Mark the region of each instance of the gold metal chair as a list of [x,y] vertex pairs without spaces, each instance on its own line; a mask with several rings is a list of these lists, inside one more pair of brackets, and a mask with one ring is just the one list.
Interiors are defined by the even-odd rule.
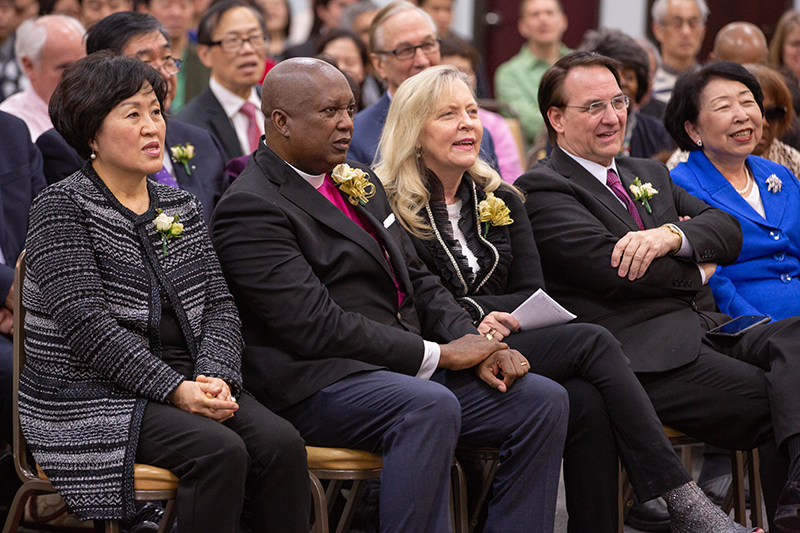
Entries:
[[[52,493],[57,492],[37,464],[34,469],[28,462],[26,442],[19,423],[18,394],[20,374],[25,363],[25,332],[24,328],[25,310],[22,300],[22,285],[25,274],[25,251],[23,251],[16,264],[14,284],[14,329],[13,392],[13,446],[15,467],[23,484],[16,494],[9,510],[3,533],[16,533],[23,515],[25,503],[31,496],[42,493]],[[146,465],[135,464],[134,469],[134,498],[141,501],[168,500],[158,533],[170,531],[176,515],[175,501],[179,479],[168,470]],[[119,533],[119,523],[115,520],[105,520],[105,533]]]
[[464,533],[472,533],[477,525],[483,505],[488,495],[495,472],[500,462],[499,449],[490,447],[470,448],[458,448],[456,452],[456,458],[461,462],[475,462],[484,461],[483,470],[481,476],[481,485],[473,503],[471,511],[467,509],[468,522]]
[[[747,520],[744,479],[749,469],[750,509],[750,520],[753,527],[763,527],[763,504],[761,488],[758,449],[752,449],[747,451],[731,450],[733,481],[724,499],[721,507],[724,512],[729,513],[733,508],[735,521],[746,526]],[[620,468],[620,478],[619,533],[623,533],[623,523],[633,503],[633,489],[624,470]],[[664,431],[673,446],[684,446],[682,458],[687,470],[691,472],[691,463],[690,456],[686,452],[689,445],[702,444],[702,442],[664,425]]]

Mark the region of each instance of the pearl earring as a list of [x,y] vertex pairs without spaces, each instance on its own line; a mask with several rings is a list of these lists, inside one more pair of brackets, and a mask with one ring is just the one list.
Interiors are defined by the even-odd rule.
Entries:
[[698,139],[696,142],[696,143],[698,147],[702,147],[702,140]]
[[96,160],[96,152],[93,150],[90,156],[91,161],[92,160]]

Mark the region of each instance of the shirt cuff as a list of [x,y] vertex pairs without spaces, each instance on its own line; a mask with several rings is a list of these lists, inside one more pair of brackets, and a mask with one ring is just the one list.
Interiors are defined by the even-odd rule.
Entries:
[[423,340],[425,349],[421,366],[415,377],[426,380],[430,379],[432,375],[438,367],[440,356],[440,346],[436,343],[429,341]]
[[681,258],[689,258],[693,256],[693,248],[690,242],[683,231],[676,225],[672,225],[681,235],[681,246],[679,250],[673,255]]
[[695,263],[698,268],[699,269],[702,281],[702,285],[706,285],[707,281],[707,280],[705,272],[703,268],[700,263]]

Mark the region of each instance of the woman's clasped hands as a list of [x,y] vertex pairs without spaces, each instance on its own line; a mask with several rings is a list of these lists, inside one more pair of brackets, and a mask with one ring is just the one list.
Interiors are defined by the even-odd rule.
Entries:
[[234,413],[239,407],[231,393],[229,385],[223,379],[198,375],[196,381],[185,380],[170,394],[169,401],[178,408],[184,411],[208,417],[219,422],[223,422],[234,416]]

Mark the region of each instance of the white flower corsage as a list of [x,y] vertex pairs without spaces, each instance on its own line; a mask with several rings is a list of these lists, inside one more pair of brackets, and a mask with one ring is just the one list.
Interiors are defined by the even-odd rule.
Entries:
[[650,182],[642,183],[637,176],[629,187],[635,200],[641,201],[648,214],[652,213],[652,210],[649,204],[648,200],[659,192],[652,186]]
[[191,171],[189,167],[189,162],[195,155],[193,144],[187,142],[183,145],[179,144],[172,147],[170,149],[172,156],[171,158],[173,162],[183,164],[186,171],[187,175],[191,175]]
[[184,228],[183,224],[178,222],[179,216],[178,214],[171,216],[166,215],[161,209],[157,209],[158,216],[152,221],[156,229],[161,235],[163,256],[167,256],[167,241],[171,238],[179,238]]
[[349,196],[348,200],[353,205],[365,205],[369,199],[375,194],[375,187],[367,178],[367,173],[360,169],[354,169],[345,164],[339,164],[333,170],[331,174],[333,180],[340,189]]
[[774,194],[781,191],[782,187],[782,181],[774,173],[767,178],[766,182],[768,187],[768,191]]
[[479,222],[484,224],[484,238],[486,237],[490,226],[503,226],[513,224],[513,219],[510,218],[510,210],[501,198],[496,197],[492,192],[486,193],[486,198],[478,204],[478,208]]

